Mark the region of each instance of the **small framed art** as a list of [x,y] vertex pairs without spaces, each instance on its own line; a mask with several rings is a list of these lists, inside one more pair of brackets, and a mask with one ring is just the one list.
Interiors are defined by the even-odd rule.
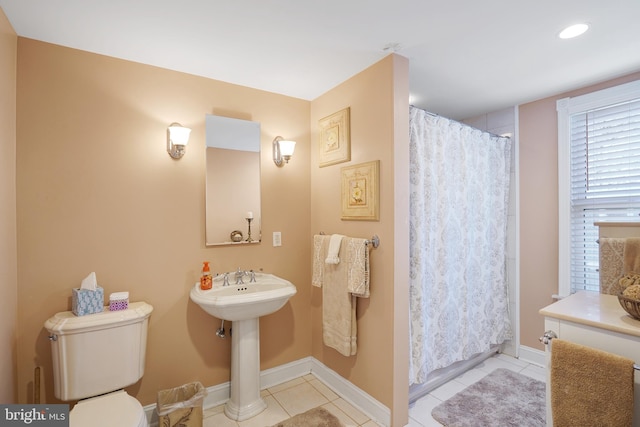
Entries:
[[379,177],[380,161],[378,160],[351,166],[341,168],[341,182],[342,214],[341,219],[346,220],[379,220]]
[[349,161],[351,157],[350,148],[350,108],[348,107],[320,120],[319,121],[319,167],[323,167],[343,162]]

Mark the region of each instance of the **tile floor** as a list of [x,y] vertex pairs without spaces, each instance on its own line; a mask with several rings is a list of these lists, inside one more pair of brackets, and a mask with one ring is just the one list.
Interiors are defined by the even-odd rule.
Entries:
[[246,420],[238,422],[231,420],[224,415],[223,405],[204,410],[204,418],[203,427],[262,427],[271,426],[293,416],[313,408],[321,406],[329,411],[339,419],[345,427],[379,427],[376,423],[370,420],[368,416],[341,398],[319,380],[312,373],[264,390],[260,393],[268,405],[263,412],[256,416]]
[[[204,411],[204,427],[264,427],[273,425],[295,415],[321,405],[332,413],[347,427],[379,427],[368,416],[341,398],[313,375],[309,374],[304,376],[264,390],[262,395],[268,406],[262,413],[252,418],[239,422],[228,419],[224,414],[222,405],[211,408]],[[441,425],[431,417],[431,409],[483,377],[497,368],[507,368],[545,382],[545,371],[542,367],[536,366],[502,354],[498,354],[486,360],[481,364],[434,390],[409,407],[409,427],[441,427]]]

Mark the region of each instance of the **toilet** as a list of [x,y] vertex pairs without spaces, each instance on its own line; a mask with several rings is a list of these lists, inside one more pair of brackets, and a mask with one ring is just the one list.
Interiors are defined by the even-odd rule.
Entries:
[[57,313],[44,323],[51,341],[55,397],[63,401],[79,401],[69,413],[70,427],[82,427],[86,426],[99,427],[115,426],[124,427],[145,427],[149,426],[142,404],[122,389],[137,382],[144,374],[148,321],[153,307],[145,302],[129,303],[128,310],[109,311],[107,307],[104,312],[81,316],[76,316],[70,311]]

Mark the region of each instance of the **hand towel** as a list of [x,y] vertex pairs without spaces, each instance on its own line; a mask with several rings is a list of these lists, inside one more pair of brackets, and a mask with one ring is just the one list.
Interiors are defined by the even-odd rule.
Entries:
[[636,273],[640,273],[640,238],[626,238],[624,246],[623,256],[624,260],[624,274],[632,272]]
[[313,242],[313,253],[312,276],[312,285],[317,287],[321,287],[323,282],[324,272],[324,261],[326,257],[324,250],[327,247],[324,247],[325,240],[327,240],[330,236],[320,235],[314,235]]
[[366,239],[358,238],[346,238],[346,242],[342,246],[346,245],[346,255],[348,266],[348,291],[357,297],[366,298],[370,296],[369,286],[370,280],[370,264],[369,259],[370,253],[370,249]]
[[338,264],[325,264],[324,278],[322,288],[323,341],[325,345],[334,349],[344,356],[355,355],[357,350],[356,340],[357,334],[356,307],[356,298],[347,290],[348,266],[345,261]]
[[616,427],[631,426],[633,417],[634,387],[634,361],[623,357],[556,338],[551,341],[551,403],[553,423],[554,427],[580,427],[585,426]]
[[623,289],[618,280],[624,275],[624,268],[623,255],[626,238],[611,238],[601,237],[599,240],[599,277],[600,293],[614,295],[619,294]]
[[326,264],[338,264],[340,261],[339,254],[342,240],[345,236],[337,234],[333,234],[330,239],[329,247],[325,261]]

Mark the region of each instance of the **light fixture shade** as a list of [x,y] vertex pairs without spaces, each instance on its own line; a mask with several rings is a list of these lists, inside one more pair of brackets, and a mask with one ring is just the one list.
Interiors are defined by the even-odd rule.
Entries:
[[174,124],[169,127],[171,142],[175,145],[187,145],[189,138],[191,130],[190,128],[183,127],[179,125]]
[[296,141],[286,140],[280,140],[279,142],[281,155],[286,158],[288,157],[290,158],[293,154],[295,149]]
[[179,159],[183,157],[186,151],[186,146],[188,142],[191,129],[184,127],[181,124],[173,122],[167,129],[167,153],[174,159]]

